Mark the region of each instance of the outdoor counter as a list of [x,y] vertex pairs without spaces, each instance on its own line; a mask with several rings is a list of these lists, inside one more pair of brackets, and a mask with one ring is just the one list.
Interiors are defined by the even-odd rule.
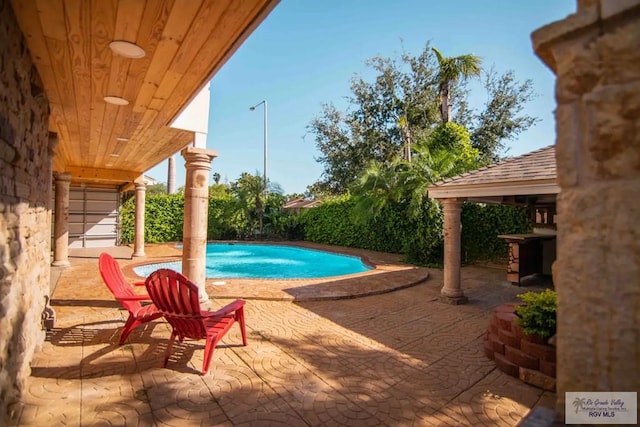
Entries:
[[543,241],[547,240],[556,239],[555,235],[538,234],[530,233],[528,234],[520,234],[498,235],[498,237],[503,239],[509,244],[509,255],[507,269],[507,280],[512,283],[519,285],[521,278],[532,274],[543,273]]

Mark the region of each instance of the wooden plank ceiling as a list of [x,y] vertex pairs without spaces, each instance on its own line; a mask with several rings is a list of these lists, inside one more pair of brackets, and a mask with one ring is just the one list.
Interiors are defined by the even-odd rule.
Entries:
[[[277,4],[278,0],[12,0],[12,5],[33,60],[42,79],[51,107],[50,130],[57,133],[59,141],[54,159],[54,171],[72,173],[72,181],[118,185],[134,180],[147,170],[183,148],[193,140],[192,132],[168,128],[170,123]],[[108,44],[116,39],[135,43],[145,50],[146,55],[139,59],[126,58],[113,53]],[[130,101],[128,105],[118,106],[106,103],[104,96],[118,96]]]

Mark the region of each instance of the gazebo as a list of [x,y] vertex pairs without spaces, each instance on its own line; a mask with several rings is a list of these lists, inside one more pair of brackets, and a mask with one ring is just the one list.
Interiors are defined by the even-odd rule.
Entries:
[[533,233],[518,235],[501,235],[509,243],[510,255],[507,270],[507,280],[518,284],[522,276],[548,269],[555,256],[555,214],[556,196],[559,192],[556,174],[555,146],[549,146],[544,148],[457,176],[435,183],[428,188],[429,197],[440,201],[444,211],[444,283],[442,291],[442,300],[454,304],[461,304],[468,301],[461,288],[461,211],[463,202],[506,204],[516,206],[525,206],[531,210],[534,224]]

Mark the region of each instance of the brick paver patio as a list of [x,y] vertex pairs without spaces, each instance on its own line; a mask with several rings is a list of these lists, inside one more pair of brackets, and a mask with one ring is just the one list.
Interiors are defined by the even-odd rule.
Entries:
[[[493,362],[483,355],[482,343],[492,309],[528,289],[538,289],[539,283],[517,288],[505,282],[505,269],[472,266],[463,268],[463,288],[469,299],[468,305],[454,306],[436,301],[443,281],[438,269],[417,269],[401,264],[396,256],[361,251],[379,265],[379,274],[313,283],[257,281],[249,292],[248,282],[230,282],[223,286],[208,285],[216,308],[238,295],[248,298],[246,308],[249,345],[242,348],[239,331],[235,325],[214,353],[210,374],[201,377],[203,342],[188,341],[177,346],[166,370],[160,367],[170,330],[160,319],[134,330],[125,346],[116,345],[125,316],[102,282],[97,269],[97,253],[71,259],[72,267],[51,273],[57,282],[52,302],[57,315],[56,325],[35,357],[21,404],[14,408],[13,426],[88,426],[97,425],[156,426],[271,425],[304,426],[414,426],[514,426],[536,405],[552,407],[556,395],[527,385],[497,370]],[[160,245],[147,248],[148,259],[176,256],[175,249]],[[132,264],[131,260],[120,259],[122,265]],[[262,293],[269,299],[254,299]],[[128,256],[128,248],[119,248]]]

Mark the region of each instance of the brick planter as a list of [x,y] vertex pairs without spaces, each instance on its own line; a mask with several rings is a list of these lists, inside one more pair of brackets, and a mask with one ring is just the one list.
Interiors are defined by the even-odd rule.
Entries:
[[508,303],[495,308],[490,320],[489,326],[484,343],[484,351],[486,356],[495,361],[496,365],[500,370],[529,384],[550,391],[555,391],[556,383],[555,377],[556,369],[556,348],[548,344],[543,338],[526,334],[516,320],[515,308],[518,303]]

